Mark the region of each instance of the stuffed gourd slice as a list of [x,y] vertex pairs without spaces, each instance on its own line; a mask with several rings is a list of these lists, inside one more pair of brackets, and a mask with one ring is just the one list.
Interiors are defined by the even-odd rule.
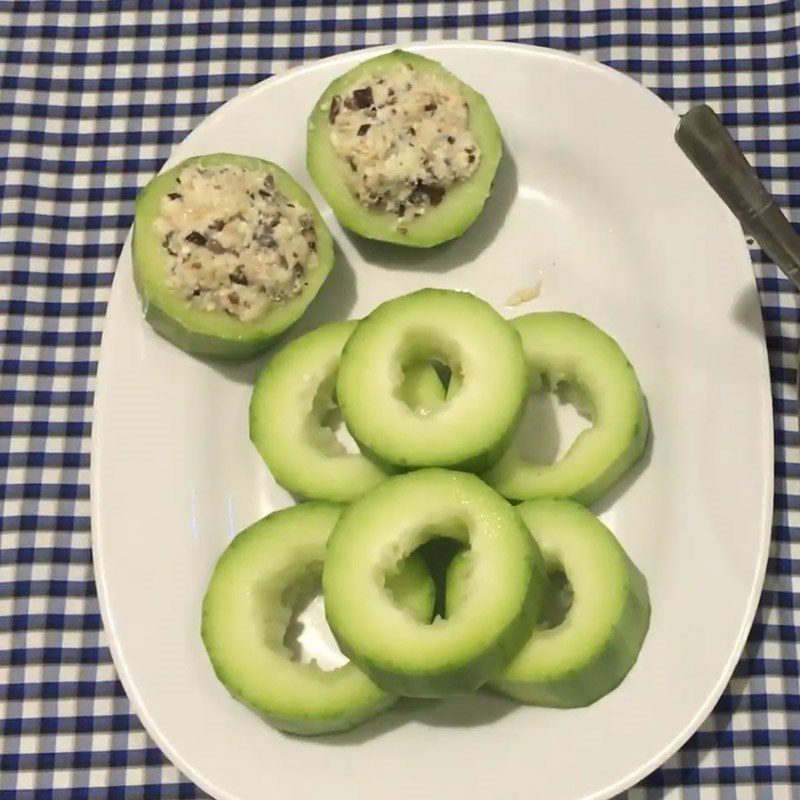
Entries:
[[249,358],[264,350],[270,341],[299,318],[320,289],[334,262],[334,249],[330,233],[308,194],[287,172],[275,164],[257,158],[221,153],[191,158],[152,179],[137,197],[133,234],[133,262],[135,282],[147,321],[160,335],[187,352],[203,356],[239,360]]
[[309,116],[307,138],[307,165],[309,174],[343,226],[367,238],[419,247],[430,247],[460,236],[477,219],[489,194],[502,153],[502,143],[498,124],[485,98],[432,59],[398,49],[363,62],[330,84]]

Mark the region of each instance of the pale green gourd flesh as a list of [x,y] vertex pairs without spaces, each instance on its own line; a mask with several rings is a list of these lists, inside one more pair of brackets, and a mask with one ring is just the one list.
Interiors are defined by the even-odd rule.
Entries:
[[[380,689],[351,663],[327,672],[314,663],[295,662],[283,642],[292,612],[292,598],[302,586],[321,572],[327,541],[342,509],[334,504],[311,502],[273,513],[247,528],[233,540],[217,562],[203,599],[201,637],[216,675],[232,695],[278,729],[306,736],[348,730],[390,706],[396,698]],[[421,624],[430,621],[435,599],[435,587],[420,557],[406,559],[386,587],[395,603]]]

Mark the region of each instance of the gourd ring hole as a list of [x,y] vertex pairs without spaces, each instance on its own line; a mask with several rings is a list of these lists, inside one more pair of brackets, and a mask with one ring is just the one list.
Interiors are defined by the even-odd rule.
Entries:
[[325,622],[321,583],[323,564],[320,559],[303,564],[296,564],[280,573],[274,574],[257,586],[253,594],[255,612],[260,619],[264,646],[295,663],[311,666],[315,665],[325,671],[333,670],[347,663],[347,659],[341,654]]
[[426,365],[433,368],[442,386],[445,403],[453,399],[460,389],[464,380],[462,346],[458,341],[452,338],[443,330],[431,327],[409,329],[405,332],[395,357],[398,367],[398,382],[394,390],[395,396],[417,413],[426,414],[430,412],[429,408],[420,409],[420,405],[430,405],[419,400],[419,392],[414,384],[419,378],[418,370]]
[[596,414],[592,396],[576,375],[552,372],[542,369],[532,371],[529,382],[530,388],[521,419],[510,446],[524,461],[538,465],[550,465],[562,459],[580,436],[593,427]]
[[563,566],[560,562],[553,560],[547,560],[546,564],[547,578],[547,584],[541,616],[537,627],[541,630],[549,630],[559,627],[566,619],[573,605],[574,599],[574,592],[573,587]]
[[349,433],[343,421],[336,397],[335,387],[337,374],[335,370],[321,381],[317,388],[311,403],[311,410],[305,425],[306,434],[316,447],[329,456],[338,456],[348,454],[354,455],[360,453],[360,449]]
[[434,583],[436,592],[433,616],[429,622],[445,618],[445,597],[448,571],[454,559],[470,551],[470,533],[468,521],[459,518],[455,518],[446,521],[423,526],[414,536],[410,551],[404,554],[397,548],[396,555],[388,555],[379,569],[379,580],[383,585],[384,591],[394,605],[408,613],[407,607],[402,598],[402,585],[397,578],[406,559],[413,556],[421,557]]

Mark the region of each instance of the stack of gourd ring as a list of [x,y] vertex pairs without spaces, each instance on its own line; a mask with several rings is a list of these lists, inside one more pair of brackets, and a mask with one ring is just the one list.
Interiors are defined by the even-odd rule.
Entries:
[[[486,302],[466,292],[426,289],[387,301],[362,320],[331,323],[295,339],[273,355],[255,385],[250,408],[250,437],[276,481],[302,501],[256,522],[232,540],[215,567],[203,601],[202,638],[216,674],[233,695],[283,731],[316,734],[349,729],[405,696],[437,698],[487,687],[526,703],[566,707],[590,704],[617,687],[637,659],[651,615],[646,582],[610,531],[586,507],[603,495],[642,454],[649,421],[636,374],[616,342],[588,321],[571,313],[536,313],[507,321]],[[332,271],[336,248],[323,216],[298,180],[273,162],[250,156],[221,153],[193,157],[154,178],[138,197],[133,236],[134,276],[144,316],[160,335],[190,354],[239,360],[256,356],[300,318]],[[315,104],[307,125],[307,171],[342,226],[363,237],[427,249],[460,236],[479,218],[503,154],[500,130],[485,98],[433,60],[398,50],[366,60],[332,82]],[[594,425],[580,434],[563,457],[546,466],[525,460],[512,444],[529,392],[566,383],[578,388]],[[349,663],[331,671],[293,658],[286,638],[296,607],[321,583],[328,624]],[[358,449],[347,450],[332,429],[338,414]]]
[[[636,660],[650,621],[647,583],[610,531],[584,506],[598,499],[641,455],[649,428],[645,405],[634,370],[616,342],[586,319],[570,313],[533,313],[508,322],[486,302],[466,292],[426,289],[385,302],[362,320],[330,323],[293,340],[272,357],[257,381],[250,406],[250,436],[276,481],[305,502],[267,516],[238,535],[219,559],[203,603],[202,636],[215,671],[232,694],[282,730],[311,735],[348,729],[392,704],[398,696],[439,698],[487,687],[526,703],[566,707],[590,704],[619,685]],[[528,394],[546,383],[579,386],[592,420],[561,459],[547,466],[524,461],[511,446]],[[332,670],[293,660],[284,640],[297,599],[320,577],[327,621],[349,664]],[[430,546],[449,539],[457,549],[436,585],[431,573]],[[359,452],[346,450],[330,427],[337,409]]]

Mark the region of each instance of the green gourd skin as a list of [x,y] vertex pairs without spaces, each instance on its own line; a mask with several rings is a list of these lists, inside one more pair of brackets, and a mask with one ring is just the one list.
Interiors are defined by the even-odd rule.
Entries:
[[[342,351],[358,322],[354,320],[325,324],[293,340],[272,355],[256,381],[249,408],[249,427],[251,440],[276,481],[297,497],[345,503],[353,501],[393,472],[392,468],[360,453],[347,452],[326,422],[329,415],[336,413],[335,383]],[[423,361],[410,365],[401,390],[405,401],[414,412],[423,415],[430,413],[444,402],[444,388],[433,366]]]
[[[322,582],[327,620],[342,651],[380,686],[390,692],[413,697],[446,697],[475,690],[505,667],[529,637],[541,611],[546,583],[544,561],[535,543],[512,506],[473,474],[441,469],[424,469],[388,478],[343,511],[327,546]],[[454,614],[427,625],[417,622],[388,601],[381,589],[381,575],[393,574],[404,557],[435,537],[445,534],[469,547],[465,597]]]
[[[606,526],[588,510],[571,500],[544,499],[524,502],[515,508],[531,534],[537,542],[550,569],[563,572],[571,589],[572,597],[564,617],[552,625],[540,624],[513,660],[487,684],[494,690],[527,704],[563,708],[580,707],[592,704],[616,688],[632,668],[639,656],[650,622],[650,604],[647,581]],[[450,565],[446,580],[446,609],[455,613],[462,602],[467,568],[463,554],[457,554]]]
[[[335,388],[343,419],[352,435],[364,451],[401,470],[436,466],[472,471],[489,468],[507,448],[521,414],[527,390],[527,376],[520,334],[489,304],[468,292],[427,288],[384,302],[358,323],[344,347]],[[438,360],[460,375],[458,389],[448,394],[447,400],[428,415],[415,414],[397,393],[405,365],[428,359]]]
[[[218,153],[188,159],[152,179],[137,197],[133,230],[132,253],[134,280],[145,318],[157,333],[184,351],[195,355],[224,360],[240,361],[252,358],[265,350],[274,339],[297,321],[320,290],[334,265],[334,243],[325,222],[308,194],[291,175],[277,165],[257,158],[225,153]],[[252,321],[242,321],[220,310],[210,311],[195,308],[167,286],[168,269],[166,253],[152,225],[160,214],[162,197],[175,189],[178,176],[184,168],[192,165],[214,166],[233,165],[271,174],[277,189],[290,199],[303,206],[312,216],[316,239],[317,264],[307,275],[307,284],[297,296],[279,303]]]
[[600,498],[641,458],[647,443],[650,427],[646,402],[634,368],[617,342],[590,321],[574,313],[562,312],[537,312],[518,317],[511,322],[521,337],[531,387],[537,390],[545,377],[553,387],[563,380],[578,387],[584,396],[593,425],[579,434],[563,457],[550,464],[537,464],[526,461],[512,447],[482,476],[498,491],[513,502],[541,498],[570,498],[589,506]]
[[[465,232],[479,216],[489,195],[502,154],[502,141],[499,126],[484,96],[465,84],[434,60],[402,50],[395,50],[361,63],[331,83],[319,99],[309,117],[307,129],[307,169],[317,188],[330,206],[342,226],[366,238],[420,248],[428,248],[456,238]],[[343,96],[366,81],[396,69],[404,63],[409,64],[416,70],[429,73],[457,87],[469,106],[469,127],[481,150],[481,161],[477,170],[467,180],[449,188],[440,205],[427,209],[425,213],[404,225],[405,231],[399,230],[395,214],[365,207],[351,194],[342,177],[349,168],[336,153],[330,140],[329,108],[332,98],[337,95]]]
[[[342,511],[341,505],[313,501],[275,512],[251,525],[234,538],[216,563],[202,602],[201,637],[215,674],[230,694],[276,728],[286,732],[308,736],[349,730],[395,703],[396,696],[382,690],[351,662],[332,670],[324,670],[316,664],[294,661],[283,640],[291,618],[293,603],[302,587],[320,574],[328,539]],[[422,624],[430,621],[434,606],[436,589],[421,557],[414,555],[404,561],[385,586],[395,603]]]

